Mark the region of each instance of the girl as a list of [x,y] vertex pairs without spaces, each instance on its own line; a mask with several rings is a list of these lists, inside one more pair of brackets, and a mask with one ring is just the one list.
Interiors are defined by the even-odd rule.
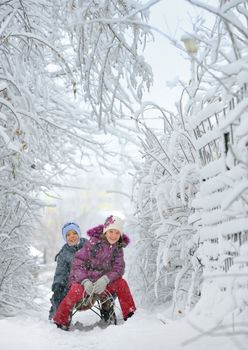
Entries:
[[83,238],[80,238],[81,234],[79,226],[75,223],[66,223],[62,228],[62,235],[66,243],[63,246],[59,253],[55,256],[55,260],[57,264],[52,286],[53,294],[51,300],[51,307],[49,313],[49,319],[52,319],[62,299],[64,298],[68,291],[68,283],[69,275],[71,267],[72,260],[76,252],[83,247],[87,239]]
[[126,320],[134,314],[136,307],[127,283],[122,277],[124,273],[125,265],[123,252],[123,248],[127,246],[129,242],[128,236],[123,233],[123,221],[119,218],[115,216],[111,216],[106,219],[104,225],[100,225],[86,232],[91,237],[81,250],[76,253],[73,262],[69,278],[70,290],[59,306],[57,311],[53,319],[57,326],[65,330],[69,330],[71,312],[75,304],[83,298],[85,293],[90,295],[103,293],[105,290],[111,294],[116,294],[119,300],[124,320]]

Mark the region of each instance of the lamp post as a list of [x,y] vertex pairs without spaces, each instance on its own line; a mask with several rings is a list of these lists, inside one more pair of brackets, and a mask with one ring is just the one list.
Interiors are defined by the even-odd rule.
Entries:
[[197,40],[192,36],[188,35],[183,35],[181,38],[181,40],[184,44],[186,50],[190,57],[191,65],[191,84],[194,84],[196,80],[196,64],[195,57],[197,54],[199,48]]

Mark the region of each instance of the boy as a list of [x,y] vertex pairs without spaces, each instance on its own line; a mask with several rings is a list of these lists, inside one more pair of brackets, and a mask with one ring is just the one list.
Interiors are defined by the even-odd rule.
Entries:
[[64,245],[59,252],[55,257],[57,264],[52,286],[53,295],[50,301],[52,305],[49,312],[49,319],[52,319],[61,301],[67,293],[68,289],[68,280],[72,261],[75,254],[79,249],[81,249],[87,240],[86,238],[81,238],[81,232],[79,227],[75,222],[65,224],[62,228],[62,235],[66,243]]

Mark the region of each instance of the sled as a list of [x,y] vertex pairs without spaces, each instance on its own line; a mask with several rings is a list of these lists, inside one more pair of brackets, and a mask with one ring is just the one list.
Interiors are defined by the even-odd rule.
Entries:
[[115,308],[115,296],[114,296],[107,292],[103,292],[105,293],[100,294],[87,295],[80,301],[75,305],[72,311],[71,318],[76,312],[81,311],[85,311],[90,310],[99,316],[101,320],[102,320],[107,324],[112,324],[117,325],[117,320],[114,308]]

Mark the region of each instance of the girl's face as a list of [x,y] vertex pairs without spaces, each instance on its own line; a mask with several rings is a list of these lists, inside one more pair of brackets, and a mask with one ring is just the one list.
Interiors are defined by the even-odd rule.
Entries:
[[78,232],[76,232],[73,230],[69,230],[66,235],[66,240],[69,246],[71,246],[76,245],[79,241],[79,237],[77,233]]
[[115,229],[109,229],[108,231],[107,229],[105,236],[106,234],[106,237],[107,241],[111,244],[115,244],[119,239],[121,235],[120,231],[119,231]]

